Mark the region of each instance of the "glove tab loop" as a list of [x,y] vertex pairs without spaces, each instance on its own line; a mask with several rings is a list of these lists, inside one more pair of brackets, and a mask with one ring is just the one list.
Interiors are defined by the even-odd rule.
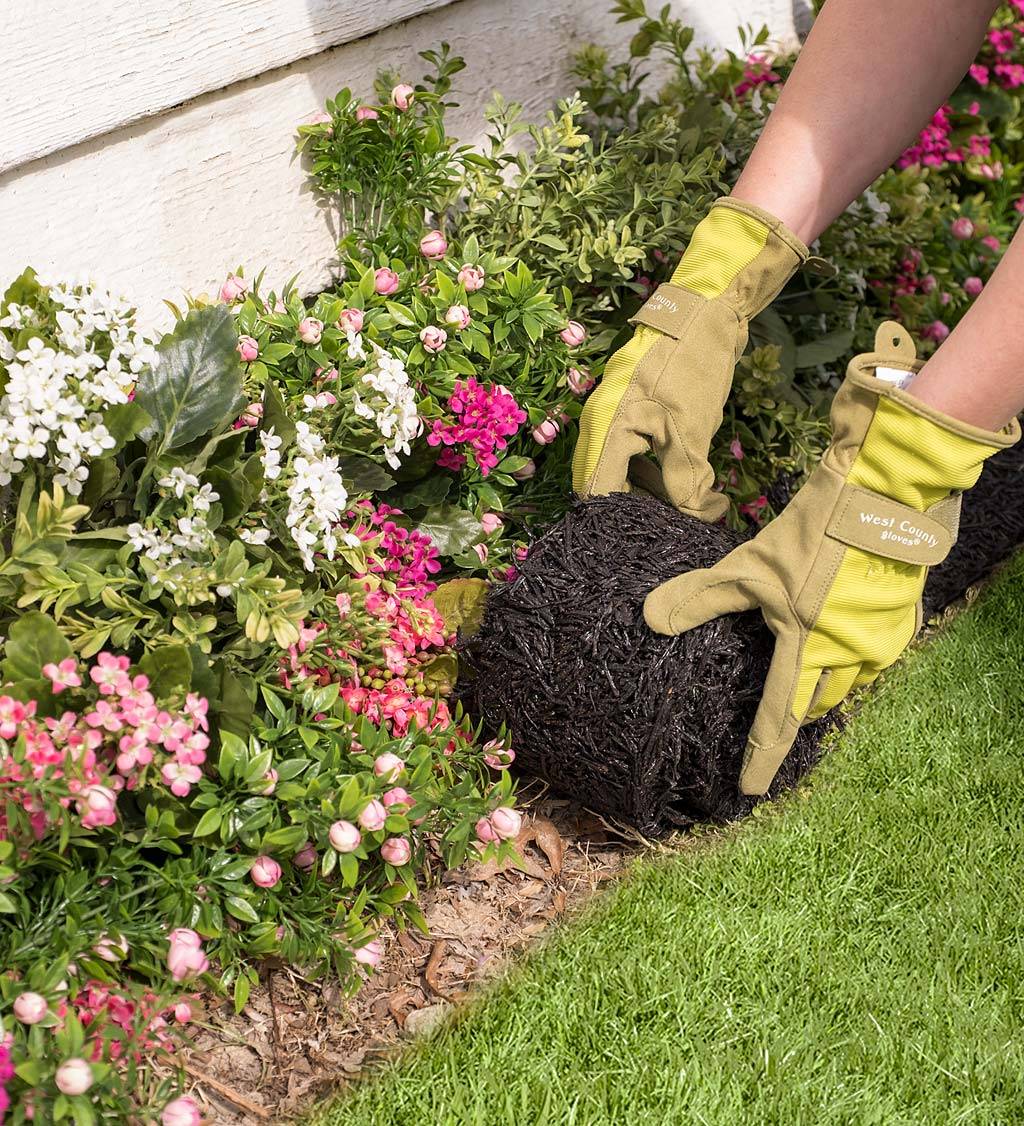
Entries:
[[848,484],[843,487],[826,530],[828,536],[842,543],[894,561],[921,566],[933,566],[944,560],[955,543],[959,525],[960,494],[955,494],[937,503],[924,512],[872,491]]

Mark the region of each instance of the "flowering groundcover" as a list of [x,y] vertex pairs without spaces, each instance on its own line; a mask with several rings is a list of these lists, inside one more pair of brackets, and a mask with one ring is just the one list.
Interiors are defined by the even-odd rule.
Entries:
[[[341,230],[336,280],[315,298],[237,267],[214,300],[192,298],[160,339],[141,324],[131,301],[92,281],[19,276],[0,300],[0,679],[0,1098],[16,1120],[161,1118],[167,1126],[197,1122],[199,1108],[180,1092],[177,1052],[204,996],[226,994],[240,1010],[269,956],[357,988],[394,926],[419,925],[418,879],[482,853],[506,858],[520,825],[507,768],[515,755],[504,737],[486,745],[450,695],[458,672],[453,633],[476,622],[488,582],[512,577],[536,529],[565,511],[575,419],[628,317],[676,257],[709,202],[735,177],[793,60],[769,55],[764,35],[742,56],[691,55],[688,29],[629,0],[615,8],[639,28],[625,60],[586,48],[574,64],[581,89],[534,127],[500,97],[486,110],[492,138],[481,152],[453,144],[443,126],[459,61],[444,48],[424,55],[431,71],[414,87],[387,76],[365,101],[344,90],[298,132],[314,187]],[[1010,186],[1024,163],[1016,130],[1020,13],[1001,9],[976,68],[922,137],[820,240],[837,276],[798,278],[757,322],[712,456],[738,528],[768,519],[824,446],[824,414],[844,356],[862,344],[880,314],[896,315],[932,342],[940,340],[983,287],[1021,213]],[[644,61],[656,50],[671,59],[674,77],[655,99],[644,93]]]

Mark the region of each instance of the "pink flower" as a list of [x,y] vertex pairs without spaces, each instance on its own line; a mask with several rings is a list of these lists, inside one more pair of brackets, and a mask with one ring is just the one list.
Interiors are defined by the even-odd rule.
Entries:
[[98,655],[96,664],[90,669],[90,677],[103,695],[122,694],[130,689],[130,678],[126,675],[131,663],[127,657],[116,657],[108,652],[102,652]]
[[407,84],[398,84],[391,91],[390,98],[392,105],[400,111],[407,111],[415,93],[414,88]]
[[300,871],[309,871],[314,867],[317,861],[318,855],[317,851],[312,842],[307,841],[297,853],[293,857],[292,862]]
[[380,940],[374,939],[353,951],[355,959],[360,964],[373,968],[378,967],[383,959],[383,946]]
[[57,664],[49,663],[43,666],[42,672],[52,683],[52,691],[56,694],[68,687],[80,687],[82,683],[81,678],[77,672],[77,662],[71,657],[64,659]]
[[556,439],[560,431],[559,423],[553,418],[546,419],[533,429],[532,434],[534,439],[538,444],[543,445],[549,444]]
[[346,820],[338,820],[331,825],[328,835],[331,846],[339,853],[350,853],[359,847],[361,840],[361,834],[356,826]]
[[193,1013],[191,1005],[187,1002],[182,1001],[177,1003],[174,1007],[173,1012],[173,1016],[176,1023],[184,1025],[190,1022],[193,1018]]
[[373,771],[376,776],[382,778],[386,781],[393,781],[405,768],[405,762],[398,756],[390,752],[378,755],[373,764]]
[[971,78],[980,85],[984,86],[988,84],[989,80],[989,70],[987,66],[975,63],[969,67],[969,73]]
[[58,1067],[55,1078],[56,1085],[61,1093],[68,1096],[82,1095],[93,1085],[93,1075],[91,1066],[86,1060],[76,1057],[67,1060]]
[[993,251],[999,251],[1001,247],[1000,239],[992,235],[988,235],[980,239],[981,244]]
[[559,334],[562,341],[571,348],[577,347],[583,343],[587,335],[586,330],[583,325],[571,319]]
[[129,945],[123,936],[117,939],[112,938],[108,935],[104,934],[93,947],[93,953],[104,961],[115,963],[127,957],[129,953]]
[[454,305],[449,308],[445,314],[444,319],[446,323],[460,329],[465,329],[471,324],[471,314],[469,308],[464,305]]
[[266,889],[274,887],[280,880],[282,872],[280,864],[271,857],[263,855],[256,858],[250,870],[250,876],[255,886]]
[[536,471],[536,464],[532,459],[528,459],[524,465],[510,474],[516,481],[524,481],[533,477]]
[[405,837],[393,837],[385,840],[380,848],[380,855],[385,861],[395,867],[401,867],[410,861],[412,852],[410,842]]
[[1000,83],[1004,88],[1011,89],[1024,85],[1024,65],[1017,63],[1000,63],[995,64],[993,70]]
[[238,275],[230,274],[223,284],[220,291],[220,300],[226,304],[231,304],[243,297],[247,290],[247,283],[244,278]]
[[421,330],[419,337],[424,347],[428,352],[435,353],[442,351],[445,347],[447,339],[447,335],[446,331],[437,326],[431,325]]
[[951,330],[945,323],[940,320],[936,320],[921,330],[921,336],[926,339],[930,339],[940,343],[946,339],[949,335]]
[[420,254],[431,260],[438,260],[444,257],[448,249],[448,245],[443,233],[439,230],[435,229],[430,231],[422,237],[419,243]]
[[976,297],[982,292],[984,284],[981,278],[977,276],[968,276],[963,283],[963,289],[966,295],[972,298]]
[[90,829],[102,826],[112,826],[116,821],[116,793],[110,787],[94,784],[85,788],[76,800],[83,828]]
[[350,595],[346,593],[340,593],[336,595],[335,601],[340,617],[344,618],[350,613],[352,604]]
[[374,274],[374,286],[376,294],[385,296],[393,294],[398,290],[400,282],[398,274],[394,271],[387,267],[383,267],[376,270]]
[[370,106],[366,105],[361,105],[356,109],[355,116],[356,121],[359,122],[370,120],[378,120],[380,115],[377,110]]
[[500,770],[507,769],[515,759],[515,754],[511,747],[506,747],[501,740],[491,740],[483,745],[484,761],[493,769]]
[[991,28],[987,34],[987,38],[994,48],[997,54],[1007,54],[1012,52],[1014,47],[1014,34],[1011,28]]
[[488,545],[484,543],[480,543],[473,545],[473,549],[482,564],[486,563],[489,553]]
[[484,844],[493,843],[499,840],[500,837],[488,818],[484,817],[476,821],[475,832],[478,840]]
[[381,802],[372,799],[359,814],[357,819],[361,827],[368,832],[376,832],[383,828],[387,817],[387,811]]
[[36,1024],[46,1017],[49,1007],[45,997],[35,992],[26,991],[16,997],[13,1004],[13,1012],[16,1019],[25,1024],[30,1025]]
[[263,405],[259,402],[250,402],[234,424],[234,429],[240,429],[244,427],[257,427],[263,415]]
[[1024,196],[1020,196],[1014,203],[1014,208],[1020,213],[1024,213]]
[[730,451],[736,460],[742,460],[744,457],[744,453],[742,445],[738,437],[734,437],[730,444]]
[[1001,161],[981,163],[978,167],[978,171],[981,176],[990,180],[997,180],[1002,177],[1004,169]]
[[587,369],[582,369],[574,367],[569,367],[567,374],[567,383],[571,391],[576,395],[580,395],[584,394],[592,388],[595,382]]
[[209,962],[202,949],[200,936],[193,930],[186,928],[177,928],[170,933],[167,960],[169,970],[174,980],[180,982],[194,975],[208,972]]
[[186,797],[189,793],[192,785],[198,782],[202,776],[199,766],[175,761],[164,764],[161,770],[161,776],[173,794],[179,797]]
[[203,1117],[196,1101],[189,1096],[185,1095],[177,1098],[168,1103],[161,1113],[160,1122],[162,1126],[200,1126]]
[[499,807],[490,814],[490,823],[498,837],[502,839],[512,839],[519,835],[522,827],[522,817],[517,811],[509,807]]
[[470,264],[464,264],[460,269],[457,276],[457,280],[461,283],[467,293],[476,291],[482,288],[485,282],[485,273],[483,269],[477,266]]
[[356,308],[349,308],[342,311],[337,322],[337,327],[344,332],[359,333],[362,331],[364,322],[364,314],[363,310]]
[[323,322],[313,317],[306,317],[299,324],[297,328],[297,333],[300,340],[307,344],[314,345],[320,342],[323,330]]
[[252,336],[244,335],[239,338],[237,346],[237,350],[243,362],[248,363],[254,361],[257,357],[259,353],[259,348],[258,343]]
[[412,798],[404,788],[400,787],[395,787],[384,793],[382,800],[385,807],[389,809],[394,805],[400,805],[410,807],[414,804]]
[[950,230],[953,237],[959,240],[966,240],[974,236],[975,228],[971,219],[965,216],[961,216],[953,221],[950,226]]
[[503,526],[503,521],[496,513],[488,512],[483,514],[480,521],[481,527],[484,533],[488,535],[493,533]]
[[308,118],[305,124],[312,126],[321,125],[333,125],[333,118],[327,113],[323,111],[317,111]]

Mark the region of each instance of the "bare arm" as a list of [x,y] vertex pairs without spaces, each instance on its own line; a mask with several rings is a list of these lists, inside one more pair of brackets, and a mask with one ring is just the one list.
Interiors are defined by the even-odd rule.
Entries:
[[[985,0],[828,0],[814,25],[774,109],[732,194],[777,216],[807,243],[813,241],[900,153],[953,90],[973,60],[996,4]],[[940,410],[978,426],[996,430],[1024,408],[1024,234],[1019,232],[982,293],[949,337],[930,358],[912,385],[912,394]]]

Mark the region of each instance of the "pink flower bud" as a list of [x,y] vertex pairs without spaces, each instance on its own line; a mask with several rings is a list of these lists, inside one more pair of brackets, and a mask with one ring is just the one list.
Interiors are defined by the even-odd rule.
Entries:
[[929,294],[934,291],[937,286],[937,280],[933,274],[926,274],[920,278],[920,288],[925,294]]
[[338,594],[335,599],[336,604],[339,612],[339,616],[343,618],[350,613],[352,604],[350,595],[344,592]]
[[1001,161],[997,161],[983,163],[979,166],[978,170],[981,176],[990,180],[997,180],[1002,177],[1004,169]]
[[443,350],[446,344],[447,338],[447,333],[438,326],[430,325],[421,330],[419,337],[425,349],[432,353],[437,353]]
[[506,747],[501,740],[491,740],[484,744],[483,749],[485,762],[493,769],[500,770],[507,769],[515,759],[515,754],[511,747]]
[[364,322],[364,311],[356,308],[349,308],[342,311],[337,322],[337,327],[344,332],[360,333],[362,331]]
[[991,250],[998,251],[1001,246],[1000,240],[996,237],[991,235],[987,235],[980,240],[982,244]]
[[361,105],[356,109],[355,116],[356,121],[359,122],[370,120],[378,120],[380,115],[377,110],[370,106],[366,105]]
[[921,331],[921,336],[927,339],[930,339],[940,343],[946,339],[950,333],[950,329],[945,323],[940,320],[935,320]]
[[578,347],[585,340],[587,335],[586,330],[583,325],[576,321],[570,320],[566,326],[559,334],[563,342],[571,348]]
[[408,109],[415,93],[414,88],[407,84],[398,84],[391,91],[390,99],[393,106],[399,110],[404,112]]
[[511,473],[511,476],[518,481],[524,481],[533,477],[536,471],[536,463],[530,458],[523,466]]
[[180,1096],[167,1104],[161,1113],[161,1126],[200,1126],[202,1115],[199,1107],[195,1100],[188,1096]]
[[360,826],[368,832],[376,832],[383,828],[387,817],[387,811],[381,802],[373,799],[366,805],[357,818]]
[[592,388],[595,381],[587,370],[570,367],[567,373],[567,383],[571,391],[576,395],[580,395],[584,394]]
[[503,526],[503,521],[496,513],[488,512],[482,515],[480,522],[483,532],[488,535],[493,533]]
[[398,756],[390,752],[378,755],[373,764],[373,773],[387,781],[393,781],[405,767],[405,762]]
[[115,940],[107,935],[102,935],[93,948],[93,953],[98,957],[108,962],[115,963],[127,957],[129,953],[129,945],[123,936]]
[[469,308],[464,305],[454,305],[449,308],[445,314],[444,319],[446,323],[460,329],[465,329],[471,324],[471,314]]
[[502,839],[512,839],[519,835],[522,827],[522,817],[517,811],[509,807],[499,807],[490,814],[490,822],[496,834]]
[[969,239],[974,235],[975,229],[974,224],[970,218],[963,216],[952,221],[950,228],[951,233],[953,237],[959,240],[965,240]]
[[259,348],[258,343],[252,336],[244,335],[239,338],[237,346],[237,350],[243,362],[249,363],[255,360],[259,353]]
[[114,790],[107,786],[93,784],[84,789],[76,800],[83,827],[88,829],[113,825],[116,821],[116,806],[117,796]]
[[323,330],[323,324],[320,320],[310,317],[306,317],[300,322],[297,329],[298,337],[306,344],[314,345],[320,342]]
[[380,940],[375,939],[354,950],[354,956],[356,961],[363,965],[374,968],[379,966],[383,958],[383,946]]
[[48,1012],[48,1003],[43,996],[35,992],[26,991],[18,995],[13,1004],[13,1012],[16,1019],[25,1024],[30,1025],[36,1024],[45,1018]]
[[419,245],[420,254],[431,260],[437,260],[443,258],[447,251],[448,245],[444,235],[440,230],[435,229],[430,231],[421,238]]
[[55,1079],[59,1091],[65,1095],[72,1096],[84,1094],[93,1085],[93,1074],[90,1064],[82,1058],[74,1057],[67,1060],[58,1067]]
[[457,279],[464,288],[467,293],[476,291],[482,288],[485,282],[485,273],[483,269],[477,266],[470,264],[464,264],[458,272]]
[[484,817],[476,821],[475,832],[478,840],[482,843],[487,844],[495,842],[500,839],[496,831],[488,818]]
[[247,283],[241,276],[232,274],[226,279],[221,288],[220,293],[220,300],[227,304],[231,304],[240,299],[247,292]]
[[383,794],[382,800],[385,807],[389,809],[393,806],[397,805],[410,807],[414,804],[412,798],[404,788],[400,787],[394,787]]
[[209,968],[209,962],[202,950],[200,937],[196,932],[186,928],[178,928],[169,934],[169,948],[167,956],[168,967],[175,981],[182,981],[194,975],[205,973]]
[[317,861],[317,850],[311,842],[307,841],[302,847],[294,856],[292,860],[293,865],[302,871],[309,871],[314,867]]
[[970,276],[964,280],[963,285],[964,292],[971,298],[977,297],[983,290],[984,284],[981,278],[977,276]]
[[278,773],[275,769],[270,768],[263,777],[264,785],[256,791],[263,796],[269,796],[273,794],[279,778]]
[[173,1014],[175,1022],[182,1025],[190,1022],[193,1018],[192,1006],[187,1002],[182,1001],[177,1003],[174,1007]]
[[473,546],[473,550],[477,555],[481,563],[486,563],[489,553],[488,545],[484,543],[479,543]]
[[268,856],[258,856],[250,869],[250,875],[254,884],[261,888],[272,888],[279,882],[282,872],[279,862]]
[[263,405],[259,402],[250,402],[237,421],[238,427],[256,427],[262,418],[263,414]]
[[395,293],[399,287],[399,277],[396,272],[387,267],[383,267],[376,270],[374,274],[374,284],[375,292],[379,295],[386,296]]
[[410,861],[412,852],[410,843],[405,837],[393,837],[385,840],[380,849],[380,855],[385,861],[395,867],[401,867]]
[[555,420],[550,418],[545,420],[532,430],[532,436],[537,443],[543,445],[549,444],[555,440],[560,432],[560,428],[559,423]]
[[331,845],[338,853],[350,853],[359,847],[361,840],[361,834],[358,828],[347,820],[338,820],[331,825],[328,836]]
[[[305,124],[312,126],[323,125],[333,125],[333,119],[329,114],[323,111],[318,111],[311,115],[307,120]],[[333,131],[329,128],[328,133]]]

